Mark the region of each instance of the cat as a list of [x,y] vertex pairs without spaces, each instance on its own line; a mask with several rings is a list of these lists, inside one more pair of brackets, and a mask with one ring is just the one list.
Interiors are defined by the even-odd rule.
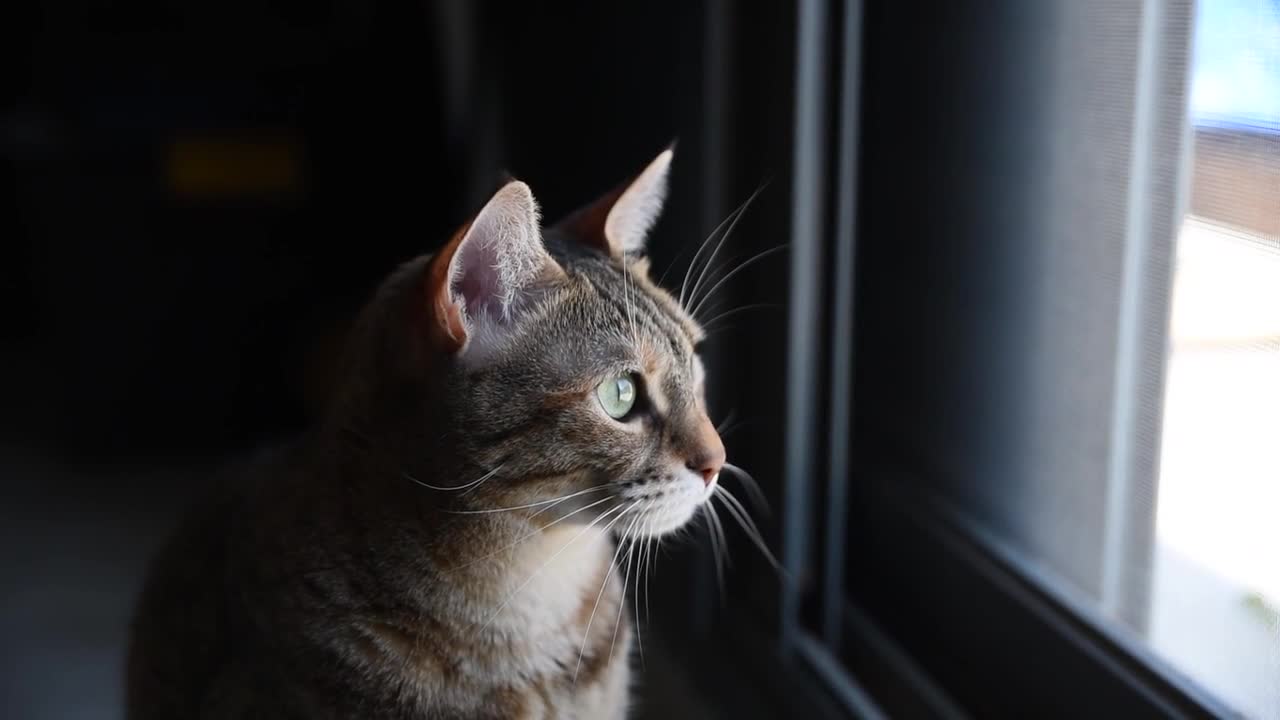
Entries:
[[392,273],[364,309],[348,342],[337,388],[318,425],[299,442],[256,460],[189,516],[153,562],[136,610],[127,666],[127,715],[133,720],[165,718],[624,718],[629,710],[631,635],[616,536],[639,545],[685,526],[714,493],[727,456],[704,403],[704,372],[697,350],[704,333],[678,301],[651,280],[643,245],[664,204],[673,152],[668,148],[627,184],[545,230],[528,185],[512,179],[438,252],[411,260]]

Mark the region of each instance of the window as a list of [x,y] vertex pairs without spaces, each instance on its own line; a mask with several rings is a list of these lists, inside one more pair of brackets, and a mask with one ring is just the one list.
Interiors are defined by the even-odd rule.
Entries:
[[[1276,363],[1275,229],[1280,218],[1273,119],[1275,4],[1204,1],[1109,2],[995,3],[978,13],[939,3],[907,8],[885,3],[802,3],[798,18],[789,355],[786,558],[798,582],[782,594],[781,644],[785,653],[820,679],[857,714],[1044,716],[1274,716],[1278,649],[1275,610],[1266,592],[1276,571],[1275,501],[1280,485],[1274,466]],[[1230,49],[1251,59],[1227,71],[1232,90],[1254,104],[1247,139],[1222,118],[1203,118],[1201,76],[1218,14],[1232,14]],[[1221,365],[1204,368],[1208,348],[1183,338],[1195,316],[1252,349],[1220,349]],[[1225,594],[1177,563],[1189,552],[1217,553],[1215,573],[1253,573]],[[1217,307],[1196,306],[1196,286],[1229,277],[1233,289],[1209,293]],[[1256,522],[1215,533],[1205,526],[1206,514],[1244,519]],[[1229,207],[1235,220],[1205,219],[1210,204]],[[1236,394],[1217,377],[1225,372],[1241,387]],[[1250,307],[1249,314],[1225,306],[1234,297]]]
[[1280,4],[1265,0],[1203,0],[1199,5],[1190,103],[1193,134],[1189,205],[1178,236],[1168,375],[1166,380],[1151,617],[1148,637],[1154,649],[1249,717],[1280,718],[1280,457],[1276,447],[1280,432]]

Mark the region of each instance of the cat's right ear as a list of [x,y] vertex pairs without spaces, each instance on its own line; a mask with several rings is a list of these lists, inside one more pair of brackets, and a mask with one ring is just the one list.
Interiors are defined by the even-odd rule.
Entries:
[[656,157],[649,165],[629,182],[573,213],[556,225],[584,244],[617,258],[643,256],[648,234],[660,215],[667,192],[670,169],[674,154],[674,143]]
[[448,244],[431,260],[426,277],[430,321],[429,334],[437,347],[449,354],[464,354],[476,346],[497,343],[532,300],[537,290],[563,276],[563,271],[546,250],[542,242],[538,208],[529,187],[521,181],[509,181],[495,194],[470,223],[459,230]]

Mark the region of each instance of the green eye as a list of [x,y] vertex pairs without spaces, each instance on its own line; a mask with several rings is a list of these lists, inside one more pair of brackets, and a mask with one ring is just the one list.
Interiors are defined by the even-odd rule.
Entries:
[[638,393],[634,375],[628,374],[610,378],[599,384],[596,389],[598,399],[602,407],[609,416],[615,419],[620,419],[628,414],[634,406]]

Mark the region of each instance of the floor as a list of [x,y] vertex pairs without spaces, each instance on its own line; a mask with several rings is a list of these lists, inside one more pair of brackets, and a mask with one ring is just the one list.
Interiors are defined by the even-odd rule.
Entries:
[[0,460],[0,471],[17,490],[0,508],[0,565],[6,577],[0,596],[2,601],[0,659],[0,715],[15,718],[64,718],[68,720],[121,717],[121,661],[132,602],[148,556],[174,520],[171,508],[181,506],[183,474],[175,472],[146,477],[125,472],[92,475],[61,467],[31,455],[10,450]]

